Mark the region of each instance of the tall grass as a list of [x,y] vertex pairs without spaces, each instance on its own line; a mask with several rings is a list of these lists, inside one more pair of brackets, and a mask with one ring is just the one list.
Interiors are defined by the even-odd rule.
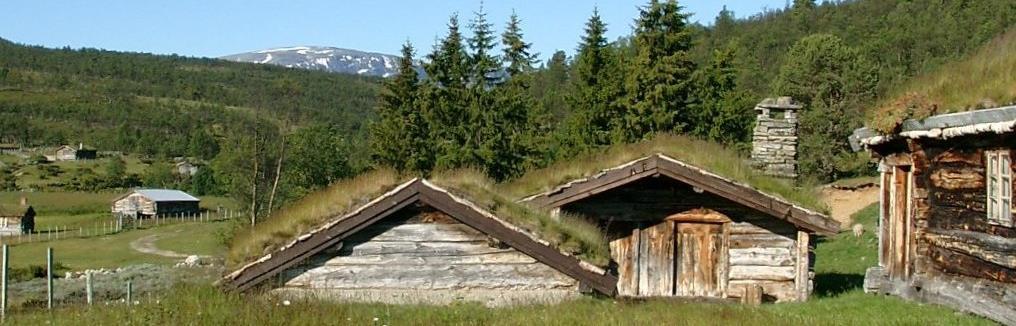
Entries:
[[430,180],[436,184],[466,199],[497,216],[516,226],[524,229],[549,242],[558,249],[576,255],[590,263],[605,267],[609,260],[609,248],[604,233],[594,224],[576,216],[565,215],[553,219],[547,211],[536,209],[520,203],[495,191],[494,183],[477,169],[461,169],[436,173]]
[[964,111],[1006,105],[1016,101],[1016,28],[1012,28],[985,45],[969,56],[952,64],[946,65],[935,71],[918,77],[897,91],[897,95],[885,101],[875,109],[869,121],[869,125],[882,132],[890,132],[904,120],[910,118],[920,119],[936,114]]
[[409,180],[390,170],[375,170],[350,179],[340,181],[320,191],[312,193],[274,213],[254,226],[237,231],[231,239],[226,259],[227,265],[231,268],[260,257],[291,241],[296,236],[302,234],[332,218],[341,216]]
[[546,168],[533,171],[498,187],[507,194],[516,198],[520,198],[550,190],[554,187],[575,179],[591,176],[602,170],[658,153],[666,155],[725,177],[744,183],[769,194],[778,196],[807,208],[825,212],[829,211],[812,185],[797,186],[790,182],[763,175],[748,165],[747,158],[735,151],[720,144],[696,139],[682,135],[664,134],[647,141],[631,144],[617,145],[556,163]]

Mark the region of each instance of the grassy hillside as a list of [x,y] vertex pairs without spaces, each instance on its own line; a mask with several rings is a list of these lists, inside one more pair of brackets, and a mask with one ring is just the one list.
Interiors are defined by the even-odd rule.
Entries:
[[311,122],[327,123],[341,130],[352,139],[363,139],[365,122],[372,117],[379,79],[208,59],[84,49],[51,49],[21,45],[0,39],[0,140],[28,145],[51,145],[83,141],[100,149],[133,152],[148,150],[168,156],[182,155],[195,132],[219,134],[259,119],[272,121],[285,120],[300,124]]
[[[860,50],[862,56],[878,65],[878,80],[880,95],[884,95],[912,77],[962,57],[1006,30],[1016,22],[1016,4],[1010,1],[983,0],[945,1],[850,0],[846,1],[820,1],[812,7],[801,6],[774,10],[736,20],[731,16],[720,15],[711,27],[705,30],[695,51],[698,62],[705,63],[716,49],[731,47],[737,51],[739,73],[738,84],[760,97],[777,96],[771,93],[771,84],[786,59],[787,50],[800,39],[810,34],[823,33],[833,34],[843,39],[847,44]],[[787,1],[791,4],[804,1]]]
[[904,86],[893,96],[879,104],[869,117],[869,125],[881,131],[890,131],[907,118],[923,118],[931,115],[995,107],[1016,102],[1016,27],[981,47],[964,59],[944,66],[936,70],[918,77]]

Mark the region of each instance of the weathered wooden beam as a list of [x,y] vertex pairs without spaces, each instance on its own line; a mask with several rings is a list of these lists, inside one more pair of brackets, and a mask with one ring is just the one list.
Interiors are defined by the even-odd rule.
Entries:
[[797,241],[797,249],[795,253],[796,257],[795,286],[798,301],[807,301],[810,293],[810,288],[811,281],[809,263],[809,255],[810,251],[809,244],[809,235],[807,232],[799,231]]
[[1012,269],[1016,269],[1016,239],[1006,238],[977,232],[944,230],[929,230],[924,234],[924,238],[932,245],[962,253],[995,264]]

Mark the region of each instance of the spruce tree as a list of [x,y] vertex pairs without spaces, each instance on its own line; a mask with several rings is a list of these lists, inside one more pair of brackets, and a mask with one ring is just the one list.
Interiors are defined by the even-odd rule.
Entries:
[[676,0],[669,0],[663,3],[653,0],[647,6],[640,8],[640,16],[636,22],[633,46],[635,51],[635,55],[630,65],[625,87],[627,99],[624,120],[624,141],[634,141],[648,137],[655,133],[674,131],[683,131],[687,128],[690,118],[687,108],[690,102],[690,78],[695,68],[688,53],[692,44],[692,37],[687,21],[688,15],[682,12],[683,7],[679,6]]
[[467,108],[468,99],[466,91],[466,83],[470,78],[469,59],[459,27],[457,15],[452,15],[449,20],[447,35],[435,46],[433,52],[429,55],[425,68],[429,77],[420,92],[418,101],[428,125],[433,126],[429,132],[428,142],[434,147],[434,167],[449,167],[458,166],[467,159],[469,151],[465,148],[468,131],[469,112]]
[[536,62],[536,55],[531,53],[531,43],[526,43],[523,39],[523,34],[521,28],[521,22],[517,14],[513,12],[506,27],[505,31],[502,35],[502,42],[504,54],[504,60],[508,65],[506,69],[509,75],[513,77],[525,72],[531,71],[533,66]]
[[474,13],[474,17],[470,24],[473,36],[468,39],[469,46],[472,52],[469,58],[469,70],[471,79],[474,87],[489,87],[498,82],[493,75],[500,68],[500,64],[499,60],[494,53],[495,41],[495,35],[493,29],[493,25],[487,21],[486,14],[481,3],[481,8]]
[[608,45],[605,35],[607,28],[599,15],[597,9],[586,23],[585,33],[578,48],[578,53],[572,68],[572,82],[573,90],[568,102],[574,110],[564,131],[569,134],[568,149],[574,153],[585,148],[610,144],[612,139],[612,130],[619,129],[617,121],[616,103],[621,96],[620,81],[620,72],[612,48]]
[[386,81],[380,99],[378,110],[379,120],[371,127],[371,144],[375,163],[392,167],[401,171],[427,172],[432,165],[432,161],[429,143],[429,129],[421,111],[417,106],[419,95],[419,79],[413,63],[414,49],[408,41],[402,48],[402,56],[399,62],[398,75]]

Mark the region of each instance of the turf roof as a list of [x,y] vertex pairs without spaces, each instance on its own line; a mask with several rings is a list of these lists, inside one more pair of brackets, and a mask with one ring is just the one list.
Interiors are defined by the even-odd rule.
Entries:
[[763,175],[748,164],[749,159],[736,151],[720,144],[696,139],[682,135],[664,134],[647,141],[631,144],[617,145],[601,150],[558,162],[546,168],[532,171],[519,178],[497,186],[497,190],[516,199],[520,199],[531,195],[545,192],[572,180],[590,177],[606,169],[656,154],[662,154],[738,182],[743,183],[755,189],[809,209],[828,214],[828,209],[820,199],[815,187],[807,185],[799,186],[790,181]]
[[1012,28],[961,60],[944,66],[932,72],[917,77],[900,90],[895,96],[877,106],[870,116],[867,123],[868,127],[882,133],[893,133],[907,119],[920,120],[931,116],[948,113],[961,112],[1004,106],[1016,102],[1016,28]]

